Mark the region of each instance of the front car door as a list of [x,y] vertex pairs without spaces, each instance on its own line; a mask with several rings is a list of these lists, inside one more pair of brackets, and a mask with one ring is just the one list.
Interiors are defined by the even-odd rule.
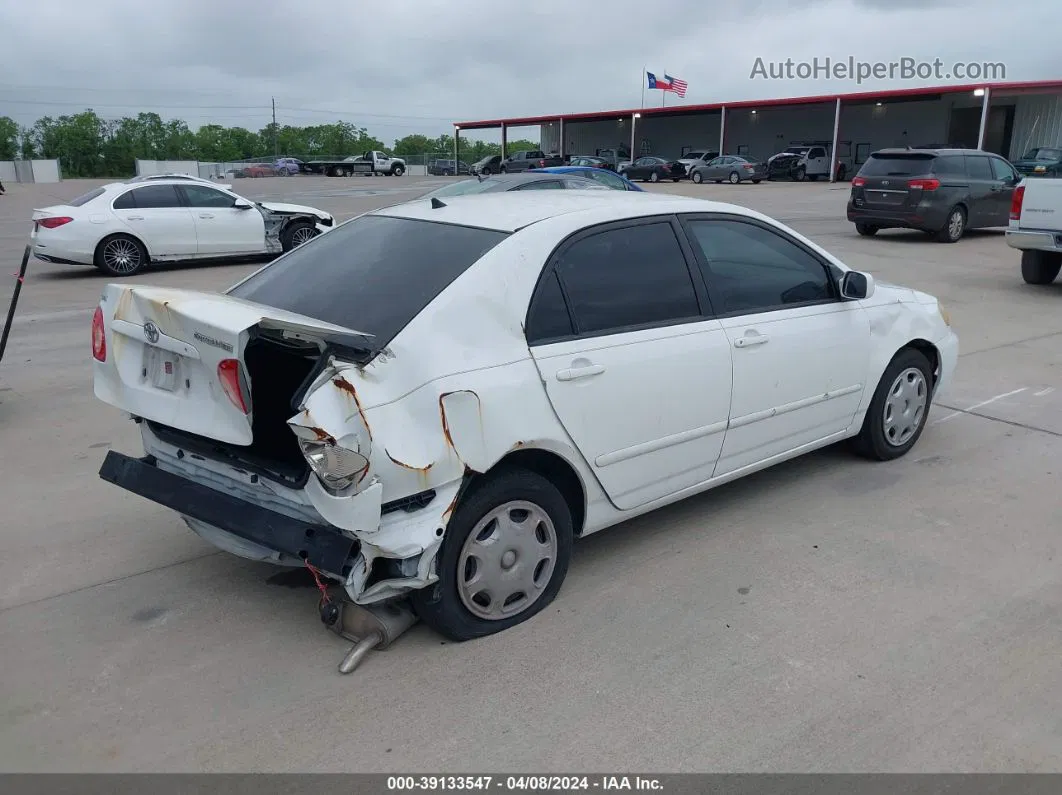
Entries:
[[641,157],[634,160],[628,171],[627,175],[629,179],[646,179],[648,176],[652,159],[647,157]]
[[836,273],[816,253],[778,228],[753,219],[721,215],[686,216],[683,221],[696,251],[713,305],[733,349],[733,396],[729,424],[716,474],[724,475],[812,445],[833,436],[841,437],[853,423],[867,384],[871,340],[869,321],[861,303],[840,300]]
[[197,234],[191,211],[183,205],[176,186],[171,184],[150,184],[130,190],[116,198],[112,205],[115,215],[146,245],[150,257],[171,257],[194,256],[197,252]]
[[266,249],[265,242],[265,228],[263,216],[256,208],[240,209],[235,206],[236,196],[209,186],[189,184],[180,187],[194,220],[198,242],[197,252],[201,257],[264,253]]
[[995,179],[995,183],[992,188],[992,197],[991,202],[994,219],[994,226],[1009,226],[1010,207],[1015,187],[1021,178],[1009,162],[1000,157],[989,157],[990,163]]
[[807,157],[807,174],[814,176],[829,176],[829,160],[825,148],[820,146],[813,146],[809,151]]
[[731,345],[718,320],[710,317],[702,281],[693,277],[692,254],[673,218],[656,217],[592,227],[566,240],[546,264],[532,300],[525,326],[529,345],[555,412],[615,506],[626,511],[710,480],[721,450],[730,407]]

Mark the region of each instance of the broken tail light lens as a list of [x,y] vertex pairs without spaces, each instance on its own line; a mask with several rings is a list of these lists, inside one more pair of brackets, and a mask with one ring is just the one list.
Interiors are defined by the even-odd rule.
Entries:
[[300,438],[299,442],[301,450],[309,466],[327,489],[333,492],[342,491],[360,482],[368,472],[370,462],[361,452],[341,447],[333,439],[311,440]]
[[91,330],[92,350],[92,354],[94,359],[100,362],[105,362],[107,355],[106,339],[103,314],[101,306],[97,306],[92,318]]
[[250,397],[246,379],[243,373],[243,369],[238,359],[224,359],[218,365],[217,370],[219,381],[223,390],[232,403],[245,414],[250,414]]

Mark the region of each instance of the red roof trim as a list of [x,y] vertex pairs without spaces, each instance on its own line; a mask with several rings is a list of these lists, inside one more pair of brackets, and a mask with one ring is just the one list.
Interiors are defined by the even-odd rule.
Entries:
[[954,85],[884,90],[880,91],[760,100],[746,100],[733,102],[652,108],[639,108],[604,111],[460,122],[453,125],[462,130],[495,128],[503,125],[512,126],[529,126],[555,122],[561,119],[568,121],[589,121],[625,118],[639,112],[643,117],[656,115],[665,116],[717,111],[724,107],[731,108],[755,107],[759,108],[832,102],[839,98],[844,101],[875,100],[880,101],[897,98],[969,92],[988,86],[992,91],[1020,91],[1052,89],[1062,90],[1062,80]]

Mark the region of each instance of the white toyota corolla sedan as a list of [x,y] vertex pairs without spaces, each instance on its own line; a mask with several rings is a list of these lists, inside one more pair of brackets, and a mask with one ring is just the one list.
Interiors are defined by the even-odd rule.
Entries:
[[501,631],[538,613],[558,594],[576,538],[844,439],[861,455],[884,461],[907,454],[923,432],[932,402],[953,376],[959,344],[934,296],[873,281],[790,228],[747,208],[689,198],[617,191],[518,192],[415,201],[365,214],[281,257],[222,294],[115,284],[106,287],[92,326],[95,395],[136,419],[147,456],[107,453],[100,477],[179,513],[193,530],[222,549],[247,558],[312,568],[341,584],[352,601],[364,605],[408,598],[422,620],[451,639],[469,639]]
[[95,189],[67,203],[33,211],[32,251],[39,260],[63,264],[93,265],[111,276],[132,276],[152,262],[195,260],[222,260],[283,253],[334,227],[336,221],[329,212],[299,205],[252,202],[225,188],[185,178],[174,178],[110,184]]

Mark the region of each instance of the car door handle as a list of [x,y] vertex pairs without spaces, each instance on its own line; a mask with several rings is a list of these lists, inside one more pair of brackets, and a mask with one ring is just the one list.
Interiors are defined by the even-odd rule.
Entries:
[[740,348],[750,347],[767,343],[770,340],[768,336],[753,332],[739,338],[734,341],[734,346]]
[[206,219],[210,219],[216,217],[212,214],[208,213],[199,213],[199,218]]
[[606,369],[600,365],[587,365],[585,366],[575,367],[558,371],[556,375],[558,381],[569,381],[589,377],[603,373]]
[[144,216],[140,216],[136,215],[138,216],[129,216],[128,215],[127,220],[134,221],[140,221],[144,220]]

